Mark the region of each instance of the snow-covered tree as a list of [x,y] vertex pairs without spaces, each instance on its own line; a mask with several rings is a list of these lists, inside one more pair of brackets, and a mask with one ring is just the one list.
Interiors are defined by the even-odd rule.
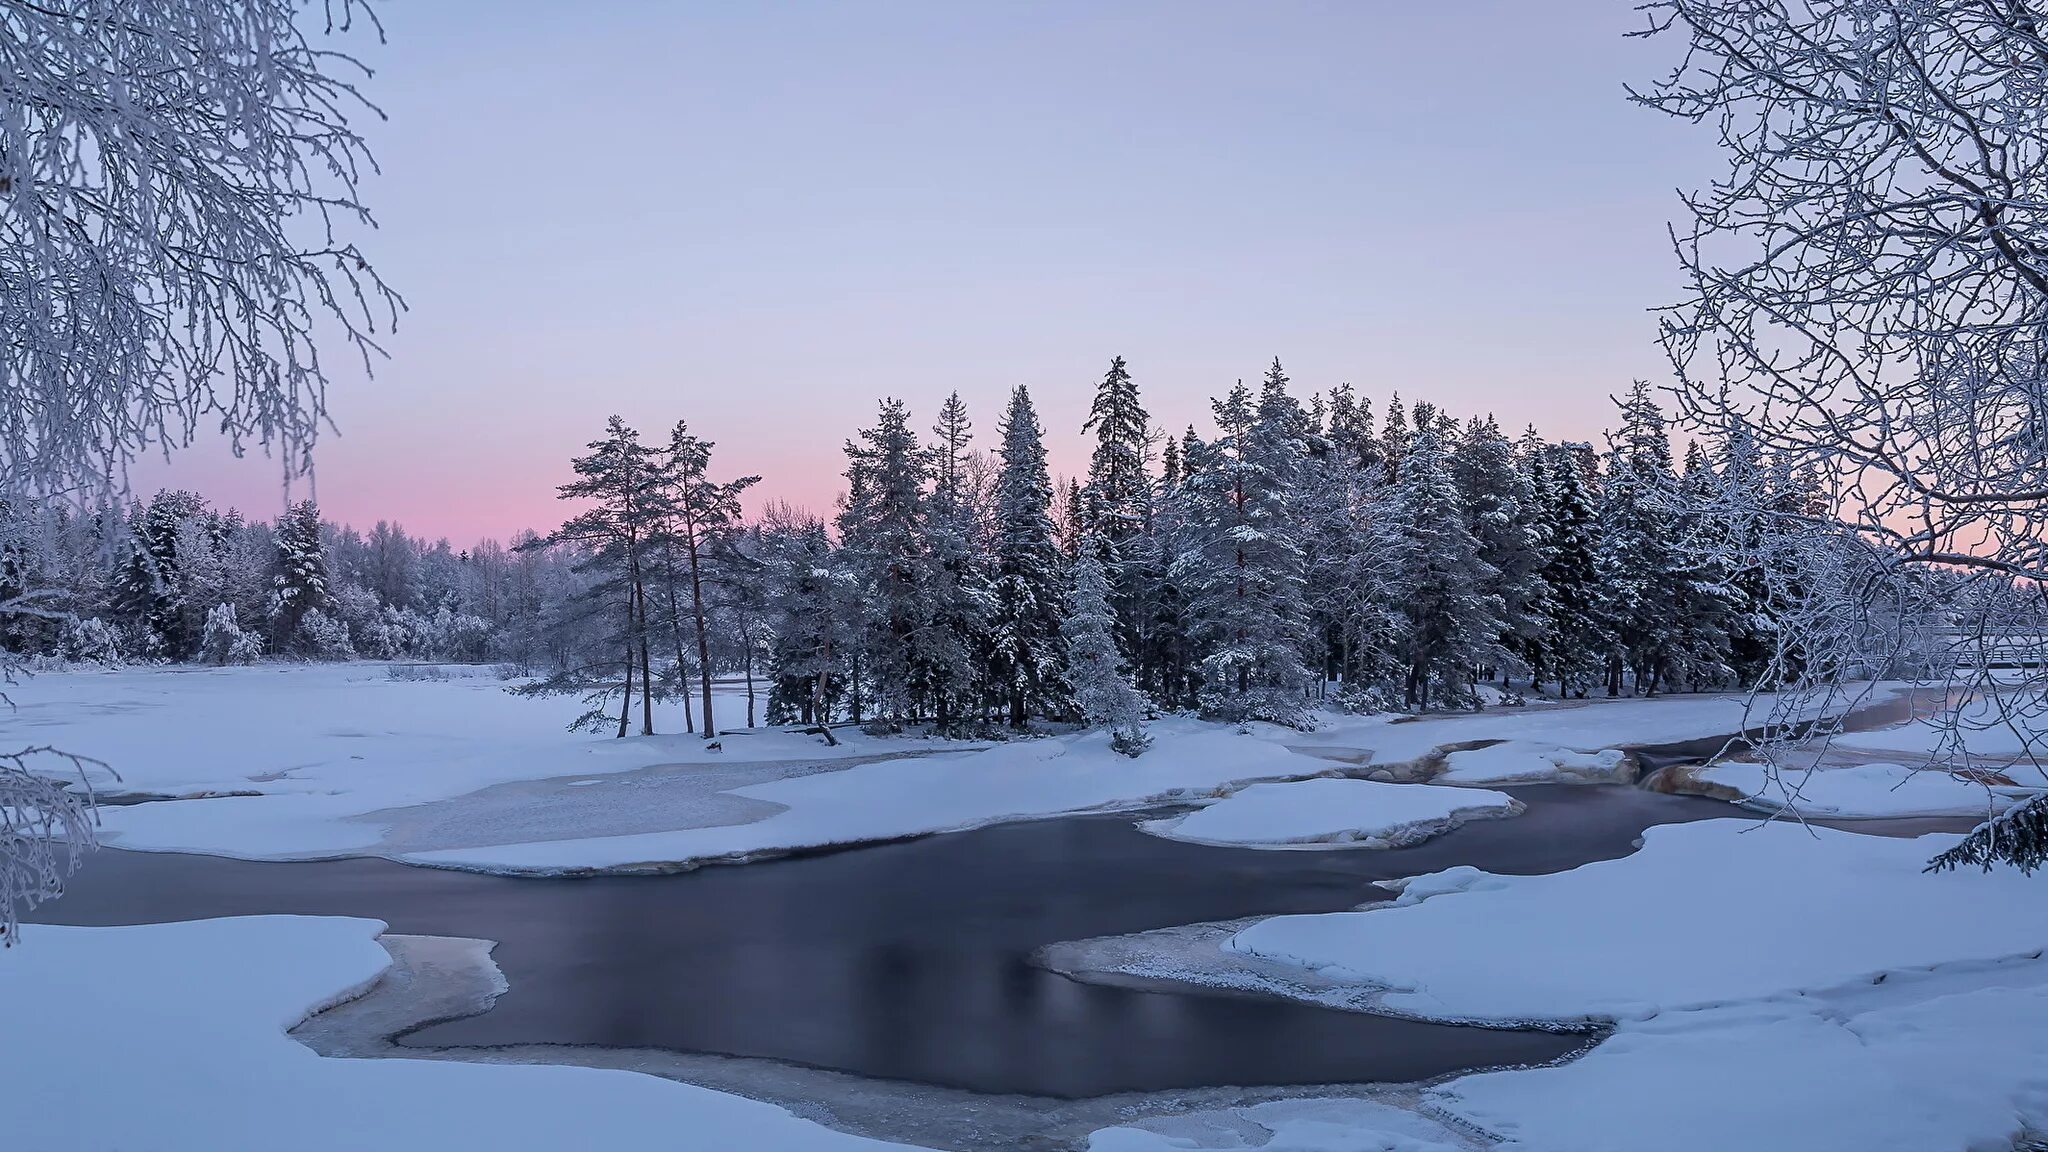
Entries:
[[[659,504],[652,513],[656,524],[655,550],[659,552],[669,618],[678,635],[683,612],[687,609],[696,649],[701,711],[701,730],[706,740],[715,739],[710,641],[706,612],[706,585],[718,567],[732,569],[740,561],[731,544],[742,519],[740,496],[761,478],[753,475],[722,483],[709,479],[710,459],[714,443],[691,434],[684,421],[678,421],[672,430],[666,456],[659,461],[653,490]],[[680,603],[676,586],[687,588],[687,605]],[[683,661],[678,641],[677,668],[679,675]]]
[[1060,622],[1065,613],[1065,573],[1052,519],[1052,490],[1040,424],[1026,387],[1015,388],[999,428],[1002,464],[996,485],[997,529],[993,543],[990,682],[1006,706],[1010,725],[1021,730],[1030,714],[1057,715],[1067,711],[1069,698],[1063,675],[1066,660]]
[[1143,728],[1144,701],[1128,677],[1114,635],[1116,623],[1110,601],[1110,586],[1094,541],[1085,542],[1075,563],[1070,609],[1061,626],[1066,645],[1066,679],[1071,688],[1076,707],[1089,724],[1110,729],[1112,747],[1127,756],[1139,756],[1151,743]]
[[1263,720],[1302,728],[1312,723],[1308,708],[1311,674],[1302,662],[1306,626],[1302,553],[1290,502],[1304,447],[1298,437],[1300,408],[1286,392],[1286,379],[1276,362],[1256,403],[1241,380],[1224,398],[1211,402],[1219,436],[1185,459],[1189,542],[1174,560],[1175,575],[1189,590],[1192,631],[1200,647],[1201,703],[1204,714],[1237,722]]
[[927,484],[931,478],[932,456],[920,446],[905,403],[891,398],[881,404],[876,425],[860,432],[860,443],[846,443],[848,491],[837,522],[846,563],[862,589],[863,615],[854,684],[855,719],[864,703],[870,705],[878,718],[894,725],[916,718],[933,688],[933,651],[939,639],[931,630],[931,570],[927,548]]
[[1406,448],[1376,545],[1397,558],[1395,590],[1400,627],[1395,649],[1404,670],[1402,690],[1405,702],[1415,709],[1477,705],[1473,684],[1477,669],[1499,660],[1503,630],[1497,572],[1483,560],[1453,473],[1449,450],[1436,427],[1419,428]]
[[235,606],[223,603],[217,605],[209,611],[204,625],[201,643],[202,653],[207,662],[217,665],[239,665],[252,663],[263,653],[262,637],[245,631],[240,627]]
[[615,734],[623,738],[628,732],[637,674],[640,692],[642,735],[651,735],[654,686],[649,655],[648,586],[663,505],[660,458],[618,416],[612,416],[602,438],[589,443],[590,453],[571,461],[577,478],[557,488],[560,499],[584,502],[588,505],[554,532],[547,542],[575,547],[580,557],[574,569],[590,581],[576,598],[575,613],[598,622],[602,638],[588,662],[569,667],[520,691],[530,694],[582,693],[589,708],[571,723],[572,729],[604,727],[608,717],[606,703],[615,687],[621,694]]
[[[301,634],[301,625],[308,612],[324,611],[328,603],[328,577],[317,506],[309,500],[295,503],[279,519],[275,527],[276,567],[270,615],[274,636],[279,637],[279,649],[289,650]],[[336,647],[319,631],[320,646],[331,651]]]
[[1480,560],[1493,570],[1483,592],[1498,602],[1502,630],[1499,639],[1501,653],[1518,656],[1528,652],[1541,635],[1543,624],[1537,612],[1547,593],[1542,575],[1545,558],[1537,494],[1529,474],[1517,461],[1515,451],[1492,418],[1470,420],[1451,452],[1451,467]]

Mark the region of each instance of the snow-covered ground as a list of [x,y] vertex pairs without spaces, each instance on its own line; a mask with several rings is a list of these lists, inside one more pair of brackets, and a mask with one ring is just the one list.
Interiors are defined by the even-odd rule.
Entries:
[[1455,827],[1466,820],[1517,815],[1523,807],[1503,792],[1341,778],[1251,785],[1196,811],[1140,824],[1147,833],[1198,843],[1251,847],[1305,849],[1394,847],[1414,843]]
[[[253,858],[305,858],[376,851],[385,827],[364,814],[444,800],[508,782],[629,772],[655,765],[709,766],[740,760],[803,763],[867,756],[911,746],[845,730],[836,749],[801,734],[767,731],[727,738],[725,752],[708,751],[701,739],[684,734],[680,710],[657,709],[657,728],[671,734],[623,739],[564,730],[583,707],[575,699],[521,699],[488,673],[440,680],[395,681],[381,664],[271,665],[235,668],[158,668],[40,673],[8,689],[17,709],[0,713],[0,726],[26,740],[103,761],[111,771],[93,770],[94,785],[118,792],[204,798],[103,808],[104,840],[124,848],[192,851]],[[744,719],[744,699],[720,701],[727,724]]]
[[25,927],[21,945],[0,958],[0,1084],[6,1085],[5,1147],[52,1152],[318,1152],[591,1149],[814,1152],[875,1152],[906,1147],[835,1132],[767,1104],[637,1073],[575,1067],[321,1058],[285,1034],[308,1014],[371,983],[389,962],[375,921],[300,917],[254,917],[120,928]]
[[1456,751],[1447,756],[1445,770],[1433,778],[1434,783],[1448,785],[1473,785],[1542,782],[1618,782],[1628,762],[1624,753],[1614,748],[1582,751],[1524,740],[1511,740],[1481,748]]
[[1131,808],[1218,795],[1250,781],[1311,776],[1333,769],[1330,763],[1293,752],[1271,739],[1248,738],[1224,727],[1174,719],[1154,725],[1152,750],[1134,760],[1112,751],[1107,733],[1009,742],[983,751],[874,763],[735,789],[730,794],[771,804],[780,810],[755,822],[658,832],[404,853],[407,862],[507,873],[549,873],[596,868],[619,869],[674,867],[824,846],[884,840],[1085,811]]
[[1774,772],[1760,764],[1734,761],[1687,771],[1690,778],[1701,783],[1725,786],[1740,794],[1743,806],[1770,812],[1781,811],[1804,818],[1835,819],[1945,816],[1987,818],[2016,803],[2026,790],[1966,779],[1937,768],[1917,768],[1880,761],[1839,766],[1825,763],[1806,769],[1784,768]]
[[1479,1146],[1471,1138],[1417,1112],[1377,1102],[1347,1099],[1306,1099],[1275,1101],[1100,1130],[1092,1134],[1087,1152],[1185,1152],[1190,1149],[1262,1149],[1268,1152],[1459,1152]]
[[[1410,719],[1330,716],[1315,734],[1258,726],[1250,734],[1179,719],[1155,723],[1156,747],[1136,760],[1111,755],[1099,734],[1010,742],[983,750],[956,742],[868,737],[845,728],[838,748],[786,730],[727,737],[721,753],[682,733],[679,711],[657,710],[658,737],[620,739],[563,730],[578,701],[516,698],[489,676],[398,682],[379,664],[78,671],[37,675],[11,691],[20,708],[4,719],[32,740],[107,761],[126,792],[194,798],[105,809],[105,840],[122,848],[195,851],[268,860],[370,854],[444,866],[534,872],[681,865],[967,828],[1003,821],[1212,798],[1246,784],[1343,772],[1411,775],[1436,768],[1439,748],[1478,741],[1513,741],[1518,763],[1568,776],[1581,759],[1604,763],[1613,747],[1724,736],[1744,724],[1745,700],[1731,696],[1608,701]],[[633,781],[629,795],[606,797],[609,780]],[[727,699],[722,716],[737,723],[740,701]]]
[[1732,1148],[1798,1148],[1812,1152],[1916,1152],[2006,1147],[2025,1129],[2048,1130],[2048,886],[2011,871],[1927,874],[1923,863],[1954,837],[1890,838],[1736,819],[1653,827],[1638,854],[1549,876],[1507,877],[1461,868],[1410,880],[1397,903],[1370,911],[1270,918],[1235,934],[1224,947],[1265,962],[1283,962],[1378,990],[1383,1009],[1442,1021],[1619,1023],[1617,1032],[1588,1055],[1559,1067],[1469,1075],[1431,1091],[1430,1105],[1530,1152],[1720,1152]]

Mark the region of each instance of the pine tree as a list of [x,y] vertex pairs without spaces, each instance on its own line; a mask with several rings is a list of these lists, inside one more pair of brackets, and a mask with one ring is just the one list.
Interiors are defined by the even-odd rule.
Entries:
[[1303,557],[1291,508],[1292,485],[1299,471],[1302,446],[1296,436],[1300,409],[1285,392],[1286,380],[1276,364],[1257,405],[1241,381],[1213,407],[1220,435],[1215,443],[1198,446],[1187,481],[1189,544],[1175,560],[1176,577],[1189,589],[1192,630],[1200,647],[1201,703],[1205,714],[1239,723],[1261,719],[1300,728],[1311,724],[1307,695],[1312,676],[1302,662],[1306,616],[1303,598]]
[[1148,611],[1144,602],[1156,578],[1156,554],[1146,545],[1151,513],[1151,482],[1147,474],[1151,439],[1149,419],[1121,356],[1114,358],[1094,398],[1081,432],[1096,434],[1085,489],[1083,531],[1091,535],[1111,588],[1111,600],[1117,620],[1117,641],[1123,652],[1136,653],[1143,647]]
[[1409,707],[1478,705],[1471,684],[1474,669],[1499,659],[1502,627],[1500,598],[1491,590],[1499,575],[1480,557],[1480,545],[1469,527],[1469,515],[1454,478],[1448,451],[1436,427],[1418,429],[1405,452],[1384,530],[1383,545],[1399,558],[1398,611],[1403,623],[1397,649],[1404,669],[1403,695]]
[[1022,730],[1030,713],[1057,715],[1066,712],[1069,698],[1064,680],[1065,654],[1060,622],[1065,613],[1064,572],[1051,514],[1052,490],[1040,425],[1026,387],[1016,387],[1000,427],[1002,464],[997,483],[997,531],[994,543],[991,630],[993,647],[989,681],[1007,705],[1010,726]]
[[580,552],[572,571],[588,581],[570,609],[576,619],[598,625],[593,662],[564,668],[555,675],[518,691],[531,696],[583,692],[588,708],[569,725],[573,729],[604,727],[608,716],[606,703],[615,683],[622,694],[615,736],[626,736],[638,677],[642,735],[653,735],[652,702],[656,691],[649,654],[650,617],[648,587],[654,570],[664,498],[661,489],[662,461],[618,416],[609,418],[603,438],[589,442],[590,454],[571,460],[577,479],[557,488],[559,499],[584,501],[589,505],[537,545],[566,545]]
[[300,633],[310,613],[324,611],[328,603],[328,577],[317,506],[311,500],[294,503],[276,522],[274,531],[276,562],[270,617],[278,648],[287,648],[300,643]]
[[[690,434],[685,422],[679,420],[672,430],[666,456],[660,459],[653,489],[659,504],[652,510],[672,628],[683,614],[677,593],[678,582],[688,587],[688,610],[695,641],[703,736],[708,741],[717,736],[713,707],[711,652],[706,610],[706,583],[738,564],[731,540],[741,521],[740,496],[761,477],[749,476],[726,482],[709,480],[710,457],[715,444]],[[677,673],[681,674],[682,656],[678,642]]]
[[1608,646],[1598,564],[1599,524],[1585,464],[1591,453],[1584,445],[1564,444],[1548,447],[1543,454],[1545,563],[1542,574],[1545,595],[1538,612],[1543,631],[1542,647],[1546,668],[1560,696],[1584,698],[1603,667]]
[[936,636],[932,631],[931,568],[927,547],[928,502],[924,490],[932,475],[932,456],[919,445],[906,404],[890,398],[881,404],[876,425],[860,432],[861,443],[847,442],[849,493],[838,520],[846,560],[865,597],[854,699],[856,718],[862,703],[872,703],[879,718],[895,726],[917,718],[934,690]]
[[1452,453],[1453,476],[1466,509],[1468,526],[1478,546],[1478,557],[1494,571],[1483,591],[1498,602],[1502,629],[1499,641],[1502,654],[1519,654],[1529,651],[1543,632],[1536,608],[1545,597],[1541,571],[1544,564],[1537,496],[1527,473],[1517,463],[1514,450],[1491,417],[1470,420]]
[[822,726],[830,723],[848,689],[847,663],[859,640],[859,585],[830,540],[825,524],[816,517],[771,508],[761,536],[768,583],[767,610],[771,633],[769,722],[774,723],[799,722]]
[[947,400],[934,427],[934,478],[926,525],[931,620],[932,704],[940,731],[953,731],[987,695],[985,676],[989,657],[988,617],[992,607],[987,566],[976,548],[980,525],[968,492],[968,450],[973,427],[964,403],[955,391]]
[[1627,675],[1638,695],[1656,694],[1673,673],[1688,579],[1678,541],[1679,520],[1676,482],[1666,424],[1645,383],[1638,382],[1622,405],[1623,426],[1612,438],[1600,509],[1599,571],[1604,592],[1604,613],[1615,640],[1608,659],[1606,688],[1609,696],[1620,695]]
[[1074,566],[1074,580],[1070,610],[1061,624],[1066,647],[1066,682],[1071,685],[1076,706],[1088,724],[1110,729],[1112,748],[1126,756],[1139,756],[1151,743],[1143,728],[1144,701],[1129,679],[1114,637],[1116,624],[1110,602],[1110,589],[1104,567],[1097,555],[1097,541],[1086,541]]

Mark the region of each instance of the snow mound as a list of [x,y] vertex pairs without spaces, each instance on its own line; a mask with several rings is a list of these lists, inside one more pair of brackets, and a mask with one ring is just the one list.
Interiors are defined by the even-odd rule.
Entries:
[[457,1149],[534,1152],[596,1147],[612,1152],[727,1152],[734,1149],[774,1149],[780,1152],[879,1152],[907,1147],[833,1132],[771,1105],[637,1073],[575,1067],[321,1058],[285,1033],[310,1013],[362,989],[382,972],[390,957],[376,941],[384,925],[360,919],[267,916],[115,928],[24,927],[21,944],[0,959],[1,1083],[7,1085],[7,1148],[111,1152],[203,1149],[207,1152],[446,1152]]
[[1446,769],[1432,779],[1434,783],[1448,785],[1473,785],[1548,782],[1625,782],[1629,759],[1618,748],[1587,752],[1522,740],[1510,740],[1480,748],[1452,752],[1446,759]]
[[1717,820],[1650,828],[1639,853],[1549,876],[1499,877],[1467,869],[1416,882],[1428,896],[1362,912],[1285,916],[1265,920],[1234,935],[1226,948],[1385,989],[1382,1004],[1391,1011],[1439,1020],[1562,1023],[1643,1018],[1665,1011],[1773,997],[1879,978],[1890,972],[2033,956],[2048,947],[2048,886],[2011,871],[1925,874],[1925,860],[1956,841],[1954,837],[1882,838],[1781,823]]
[[1274,848],[1385,848],[1412,844],[1457,826],[1463,820],[1517,815],[1523,805],[1501,792],[1353,779],[1323,778],[1287,783],[1255,784],[1194,812],[1141,824],[1143,831],[1163,837],[1206,844]]
[[1916,769],[1895,763],[1877,762],[1844,767],[1821,766],[1810,770],[1781,770],[1774,774],[1761,764],[1728,762],[1690,771],[1695,779],[1736,789],[1743,805],[1767,811],[1785,811],[1812,818],[1963,817],[1989,818],[2015,803],[2026,791],[1969,780],[1935,769]]

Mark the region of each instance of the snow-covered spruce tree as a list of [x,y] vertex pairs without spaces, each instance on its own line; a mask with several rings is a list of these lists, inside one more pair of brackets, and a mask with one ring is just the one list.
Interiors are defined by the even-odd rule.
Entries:
[[1115,357],[1095,393],[1082,433],[1095,435],[1085,487],[1083,531],[1093,536],[1109,581],[1119,644],[1127,654],[1142,650],[1146,614],[1144,600],[1155,575],[1156,555],[1146,546],[1151,514],[1151,483],[1148,471],[1151,442],[1150,420],[1123,357]]
[[863,702],[871,705],[876,719],[895,726],[919,717],[932,694],[937,638],[931,628],[931,574],[927,545],[927,484],[931,478],[932,458],[919,444],[905,403],[890,398],[881,403],[876,425],[860,431],[861,443],[846,443],[848,492],[837,522],[846,564],[861,588],[864,608],[857,653],[855,720]]
[[1637,695],[1654,695],[1666,685],[1674,665],[1686,575],[1678,538],[1679,515],[1676,479],[1665,421],[1644,382],[1637,382],[1621,405],[1622,427],[1611,435],[1600,508],[1600,548],[1598,564],[1603,592],[1603,612],[1615,640],[1607,658],[1606,693],[1616,697],[1629,685]]
[[1544,453],[1542,500],[1546,541],[1543,575],[1545,596],[1538,606],[1546,671],[1561,697],[1585,698],[1605,669],[1609,641],[1599,567],[1600,529],[1592,481],[1592,451],[1589,445],[1567,443],[1549,446]]
[[1482,558],[1454,477],[1448,449],[1436,427],[1417,430],[1406,448],[1376,544],[1398,559],[1392,589],[1400,625],[1395,650],[1403,667],[1403,698],[1411,708],[1478,706],[1472,683],[1475,669],[1499,660],[1503,628],[1496,573]]
[[[1652,31],[1684,42],[1683,66],[1635,98],[1686,121],[1715,123],[1730,169],[1684,203],[1691,220],[1674,234],[1691,289],[1663,328],[1686,415],[1708,429],[1747,419],[1768,458],[1781,455],[1839,483],[1830,509],[1868,542],[1869,571],[1850,584],[1866,602],[1802,617],[1817,633],[1779,646],[1824,673],[1779,696],[1768,725],[1777,735],[1825,738],[1830,727],[1798,724],[1817,696],[1839,694],[1858,658],[1825,654],[1824,644],[1862,642],[1829,626],[1878,602],[1911,600],[1919,586],[1949,586],[1955,682],[1935,720],[1951,744],[1968,744],[1970,717],[1992,708],[2020,738],[2022,770],[2038,783],[2048,747],[2041,702],[2048,697],[2047,630],[2029,625],[2048,565],[2048,437],[2041,434],[2048,327],[2048,78],[2036,5],[1845,0],[1823,5],[1747,0],[1662,0],[1649,6]],[[2013,807],[1939,862],[2039,864],[2048,832],[2048,797]]]
[[997,532],[993,541],[990,684],[1005,707],[1011,727],[1022,730],[1031,714],[1057,716],[1067,713],[1071,699],[1064,680],[1065,646],[1060,622],[1066,612],[1066,573],[1052,518],[1052,490],[1040,424],[1026,387],[1016,386],[999,427],[1001,468],[997,480]]
[[1483,591],[1498,601],[1502,631],[1499,641],[1502,654],[1518,657],[1529,651],[1543,630],[1538,608],[1547,594],[1541,578],[1545,559],[1538,498],[1528,473],[1519,465],[1514,449],[1492,418],[1470,420],[1452,450],[1451,467],[1481,559],[1494,571]]
[[290,651],[302,645],[301,625],[309,612],[324,611],[328,603],[328,578],[317,507],[311,500],[294,503],[278,520],[274,529],[276,555],[272,597],[269,614],[276,651]]
[[553,545],[573,547],[579,558],[573,570],[586,581],[568,609],[572,617],[595,625],[597,659],[565,666],[546,678],[515,690],[524,695],[582,694],[588,709],[569,724],[572,730],[604,728],[609,718],[608,701],[613,690],[621,693],[615,736],[627,736],[637,676],[640,694],[642,735],[653,735],[648,593],[663,503],[660,454],[642,443],[637,432],[613,415],[602,438],[589,443],[590,454],[571,460],[577,478],[557,488],[560,499],[586,502],[587,507],[542,541],[531,542],[529,549]]
[[[685,422],[679,420],[672,430],[666,455],[658,460],[654,486],[655,540],[651,551],[657,553],[672,636],[676,638],[676,674],[680,677],[684,662],[680,639],[682,618],[686,611],[695,644],[701,708],[701,730],[706,740],[715,739],[710,641],[706,612],[706,586],[721,568],[730,570],[740,562],[732,543],[742,519],[740,496],[761,478],[753,475],[722,483],[709,479],[710,459],[714,444],[690,433]],[[678,583],[687,589],[687,605],[678,594]]]
[[1110,601],[1110,588],[1105,569],[1098,555],[1098,541],[1085,541],[1075,562],[1070,610],[1061,624],[1066,646],[1066,681],[1071,687],[1076,707],[1088,724],[1109,729],[1114,750],[1136,758],[1151,744],[1143,728],[1144,700],[1129,679],[1115,637],[1116,623]]
[[844,668],[858,640],[859,590],[853,575],[844,568],[822,519],[783,506],[771,505],[764,514],[761,534],[762,556],[767,578],[767,616],[771,633],[769,722],[824,725],[830,723],[848,687]]
[[989,698],[986,680],[990,640],[987,623],[993,605],[985,556],[978,550],[979,518],[968,491],[972,423],[957,390],[945,402],[933,431],[934,472],[926,526],[931,605],[932,711],[941,732],[955,730]]
[[1286,379],[1276,364],[1257,403],[1240,380],[1225,398],[1211,402],[1220,435],[1186,461],[1188,544],[1174,560],[1176,577],[1189,589],[1192,632],[1202,650],[1200,702],[1205,715],[1237,722],[1263,720],[1295,727],[1310,727],[1309,691],[1312,675],[1302,662],[1306,619],[1301,551],[1291,501],[1302,458],[1300,407],[1285,392]]
[[1191,428],[1184,438],[1167,437],[1162,454],[1162,470],[1152,498],[1153,515],[1147,537],[1152,577],[1146,588],[1142,646],[1136,658],[1140,689],[1165,708],[1191,708],[1195,702],[1195,655],[1188,609],[1187,572],[1179,568],[1174,559],[1192,547],[1188,514],[1189,493],[1185,480],[1184,454],[1195,441]]

